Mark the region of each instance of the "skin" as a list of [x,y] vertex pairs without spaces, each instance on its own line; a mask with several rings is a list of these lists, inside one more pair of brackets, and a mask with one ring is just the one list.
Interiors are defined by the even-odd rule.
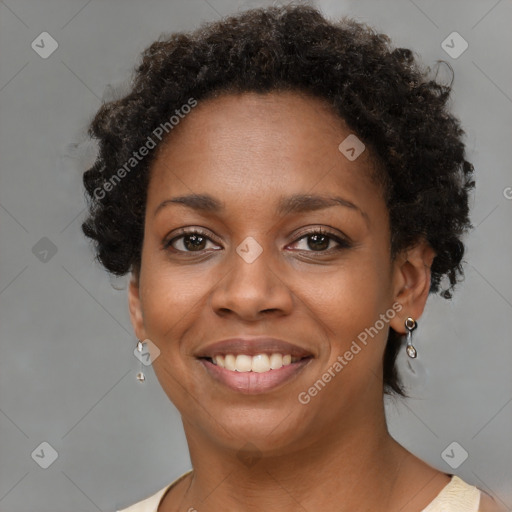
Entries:
[[[267,94],[224,95],[200,103],[173,131],[166,145],[161,147],[151,169],[140,273],[134,273],[128,290],[131,321],[138,339],[150,339],[162,351],[152,364],[162,387],[181,414],[194,471],[166,494],[158,511],[257,511],[338,510],[421,511],[449,481],[450,477],[424,463],[397,443],[387,431],[383,405],[382,362],[389,326],[403,334],[405,317],[420,318],[428,296],[433,250],[423,241],[391,260],[389,217],[380,186],[371,179],[372,162],[369,147],[352,163],[339,152],[338,145],[352,132],[321,100],[292,91]],[[315,357],[294,379],[267,393],[250,396],[232,390],[213,380],[193,354],[213,342],[241,335],[266,335],[290,341],[312,352]],[[365,329],[396,304],[402,308],[306,406],[298,402],[299,393],[308,390]],[[353,203],[358,209],[340,206],[300,213],[276,214],[277,200],[295,193],[338,195]],[[208,193],[224,203],[225,210],[214,215],[172,203],[154,212],[165,199],[193,193]],[[208,237],[198,251],[183,238],[174,241],[174,249],[162,249],[163,242],[180,235],[178,228],[202,227]],[[321,227],[352,243],[338,250],[336,240],[320,251],[305,234]],[[259,243],[264,252],[250,265],[235,250],[249,235]],[[238,456],[248,441],[257,447],[259,460],[253,465],[244,464]]]

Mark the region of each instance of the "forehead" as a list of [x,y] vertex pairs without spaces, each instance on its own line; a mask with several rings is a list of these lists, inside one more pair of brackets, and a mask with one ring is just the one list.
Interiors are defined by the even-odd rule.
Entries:
[[253,93],[227,94],[201,102],[176,126],[162,144],[152,166],[148,200],[170,193],[201,193],[207,190],[216,195],[226,196],[232,191],[233,197],[241,200],[256,199],[267,202],[274,196],[297,192],[333,193],[337,190],[354,196],[375,186],[370,178],[373,171],[371,155],[366,149],[352,162],[339,150],[339,145],[349,136],[354,137],[353,133],[325,101],[294,90],[264,94]]

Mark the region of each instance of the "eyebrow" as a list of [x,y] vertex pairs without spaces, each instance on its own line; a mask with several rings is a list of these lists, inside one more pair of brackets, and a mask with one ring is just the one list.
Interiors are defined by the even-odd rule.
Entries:
[[[369,221],[368,215],[356,205],[348,200],[338,196],[315,195],[309,194],[295,194],[287,197],[281,197],[276,210],[278,215],[282,216],[286,214],[311,212],[336,206],[343,206],[358,212],[364,217],[366,221]],[[167,206],[174,204],[183,205],[192,209],[207,213],[222,213],[225,209],[225,205],[209,194],[189,194],[168,199],[159,204],[155,211],[154,215]]]

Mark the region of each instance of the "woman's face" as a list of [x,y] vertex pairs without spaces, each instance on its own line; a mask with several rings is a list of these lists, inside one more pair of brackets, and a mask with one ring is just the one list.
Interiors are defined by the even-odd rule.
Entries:
[[[261,449],[278,450],[310,444],[328,432],[371,421],[371,411],[382,403],[382,360],[389,324],[398,290],[403,284],[395,262],[390,261],[390,235],[388,214],[380,187],[371,180],[368,149],[351,162],[337,147],[352,132],[318,100],[294,92],[263,94],[226,95],[200,103],[174,130],[153,164],[148,192],[140,276],[130,286],[131,317],[139,340],[149,339],[161,350],[153,365],[160,384],[182,415],[185,425],[221,445],[242,446],[249,440]],[[230,338],[274,337],[300,347],[312,357],[292,366],[298,370],[274,369],[264,372],[233,372],[199,359],[213,343]],[[212,196],[219,209],[200,208],[199,202],[169,200],[194,194]],[[339,202],[304,201],[284,202],[295,196],[341,197]],[[268,380],[284,370],[291,375],[271,388]],[[228,374],[229,385],[217,379],[214,372]],[[201,236],[181,232],[192,229],[201,231]],[[316,234],[320,228],[328,235]]]

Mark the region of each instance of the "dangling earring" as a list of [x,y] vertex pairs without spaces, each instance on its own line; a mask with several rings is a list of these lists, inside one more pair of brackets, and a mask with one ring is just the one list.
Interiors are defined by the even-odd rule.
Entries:
[[[143,366],[142,360],[142,356],[137,357],[140,361],[140,370],[137,374],[136,376],[137,380],[141,383],[145,381],[145,376],[142,370],[142,364]],[[136,351],[140,354],[143,352],[144,344],[145,343],[140,340],[138,340],[136,348]]]
[[133,352],[136,358],[139,359],[141,365],[136,377],[139,382],[145,382],[145,375],[142,370],[142,365],[148,366],[153,364],[153,362],[160,356],[160,351],[157,345],[148,338],[143,341],[138,340],[136,347]]
[[407,355],[411,358],[417,358],[417,352],[415,348],[412,343],[412,332],[417,326],[417,322],[411,317],[407,317],[404,323],[407,330],[407,344],[406,349]]

